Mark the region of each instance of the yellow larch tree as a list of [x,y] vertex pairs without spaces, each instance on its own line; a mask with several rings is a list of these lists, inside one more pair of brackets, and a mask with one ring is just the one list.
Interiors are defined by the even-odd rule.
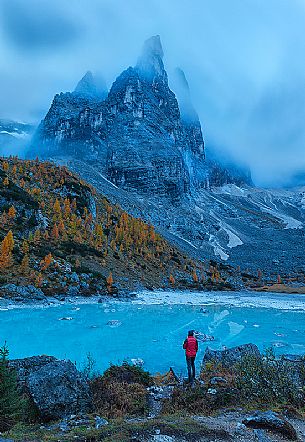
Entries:
[[71,208],[70,201],[67,197],[64,201],[64,218],[67,219],[68,219],[71,213]]
[[54,224],[53,228],[52,229],[52,238],[56,240],[59,238],[59,232],[57,224]]
[[193,281],[194,283],[198,283],[198,276],[196,270],[194,269],[192,273]]
[[113,279],[112,272],[110,272],[109,275],[106,280],[107,284],[107,288],[110,292],[114,281]]
[[41,233],[39,229],[35,230],[35,231],[33,239],[34,244],[36,244],[36,245],[40,243],[41,239]]
[[175,285],[175,279],[172,274],[170,274],[169,279],[170,284],[173,286]]
[[22,244],[22,247],[21,248],[24,255],[28,254],[29,252],[29,244],[27,240],[24,240]]
[[16,209],[13,207],[15,206],[11,206],[8,211],[8,215],[10,219],[14,219],[16,216]]
[[28,274],[29,270],[29,255],[27,254],[25,254],[22,260],[21,264],[20,268],[21,266],[21,271],[23,275],[24,275]]
[[43,271],[47,270],[49,266],[53,263],[54,259],[51,253],[50,253],[44,257],[42,261],[41,259],[40,266],[42,271]]
[[14,246],[14,240],[12,231],[10,230],[1,243],[0,250],[0,268],[4,269],[10,267],[12,264],[12,254]]
[[54,204],[53,207],[53,213],[54,211],[53,219],[54,221],[58,221],[60,220],[62,216],[61,207],[60,203],[58,199],[56,199]]
[[6,172],[8,171],[9,167],[9,163],[7,161],[3,161],[2,165],[2,169]]

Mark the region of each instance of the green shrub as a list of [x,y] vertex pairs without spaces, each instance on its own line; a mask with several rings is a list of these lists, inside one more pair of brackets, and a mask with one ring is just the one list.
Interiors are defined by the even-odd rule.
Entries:
[[21,394],[18,388],[17,379],[15,370],[10,368],[8,362],[9,351],[5,343],[0,349],[0,431],[6,431],[17,422],[23,419],[26,407],[26,401]]
[[96,360],[95,360],[90,352],[88,352],[86,356],[86,358],[84,362],[81,370],[86,380],[91,380],[97,377],[96,368],[95,370],[96,364]]
[[302,363],[297,366],[293,363],[291,365],[282,358],[276,358],[272,349],[267,349],[264,355],[259,358],[250,355],[243,358],[240,363],[235,366],[235,375],[236,387],[240,390],[241,398],[272,405],[290,404],[296,407],[301,407],[304,402],[305,397],[304,392],[304,385],[305,363]]
[[196,385],[194,388],[186,388],[188,389],[176,388],[174,389],[172,397],[164,402],[164,406],[163,411],[166,414],[173,414],[181,412],[193,414],[198,414],[207,412],[207,397],[206,395],[207,391],[206,389]]
[[109,381],[112,380],[117,382],[132,383],[136,383],[140,384],[144,386],[150,386],[153,382],[151,377],[149,373],[142,368],[137,366],[132,365],[125,361],[121,366],[111,365],[104,373],[103,378]]
[[145,414],[147,407],[147,393],[146,389],[143,385],[136,383],[118,382],[100,377],[95,379],[91,383],[91,388],[93,400],[94,411],[108,418],[118,418],[126,416],[137,416]]
[[144,370],[140,367],[134,366],[124,362],[121,366],[112,365],[104,372],[103,376],[97,377],[91,381],[91,389],[93,398],[93,402],[95,411],[107,417],[114,418],[119,418],[127,415],[132,416],[145,414],[147,407],[147,386],[152,385],[152,379],[149,373]]

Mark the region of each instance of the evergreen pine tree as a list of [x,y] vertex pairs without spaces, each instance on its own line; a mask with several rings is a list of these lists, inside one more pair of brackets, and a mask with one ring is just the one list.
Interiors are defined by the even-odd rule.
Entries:
[[16,373],[13,369],[9,367],[8,361],[9,351],[5,343],[0,349],[0,431],[6,431],[19,420],[22,418],[25,411],[26,402],[20,393],[18,387]]

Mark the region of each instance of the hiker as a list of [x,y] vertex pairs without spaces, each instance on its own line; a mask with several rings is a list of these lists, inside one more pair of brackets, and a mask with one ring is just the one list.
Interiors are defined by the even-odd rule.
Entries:
[[188,331],[188,336],[185,340],[183,344],[183,349],[185,349],[187,366],[189,383],[191,384],[194,382],[195,378],[195,360],[198,349],[198,342],[196,338],[194,336],[194,332],[195,331],[192,330]]

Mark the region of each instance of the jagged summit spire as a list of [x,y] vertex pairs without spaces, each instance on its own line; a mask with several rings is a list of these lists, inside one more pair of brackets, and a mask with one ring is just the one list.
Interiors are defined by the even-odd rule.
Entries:
[[177,79],[180,83],[182,88],[188,93],[189,93],[189,85],[184,72],[180,67],[176,67],[175,70],[175,75]]
[[74,91],[74,93],[83,95],[88,96],[94,98],[99,98],[104,99],[107,93],[107,89],[104,81],[101,76],[95,77],[90,70],[86,72],[86,73],[78,83]]
[[181,116],[182,120],[189,122],[194,121],[198,121],[198,117],[197,113],[194,108],[192,103],[189,85],[186,77],[184,72],[181,68],[177,67],[174,72],[174,74],[171,78],[171,84],[176,95],[178,100]]
[[136,68],[138,69],[139,73],[151,81],[156,77],[162,80],[167,82],[167,76],[162,59],[164,54],[159,34],[151,37],[145,41],[143,48],[142,54],[139,58]]
[[148,53],[153,54],[156,56],[160,56],[158,57],[163,58],[163,54],[164,55],[160,37],[161,36],[157,35],[151,37],[144,42],[143,51],[143,53]]
[[74,91],[74,92],[79,93],[91,94],[95,89],[95,84],[92,72],[91,71],[87,71],[86,73],[81,79],[78,83]]

